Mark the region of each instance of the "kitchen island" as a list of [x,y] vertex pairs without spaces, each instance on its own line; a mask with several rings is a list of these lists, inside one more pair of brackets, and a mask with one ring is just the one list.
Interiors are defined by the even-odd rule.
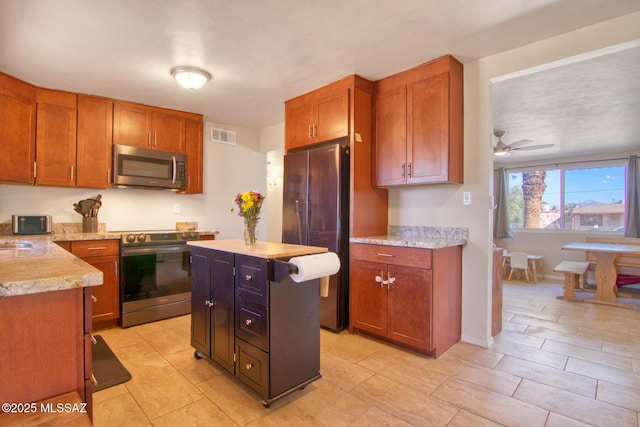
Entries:
[[350,238],[350,333],[362,332],[437,358],[457,342],[461,338],[462,248],[467,242],[467,228],[431,227],[406,227],[390,226],[388,235]]
[[196,350],[194,354],[196,358],[208,357],[260,395],[262,403],[266,406],[320,378],[320,288],[318,279],[294,282],[290,276],[291,267],[288,261],[292,258],[327,253],[327,248],[257,241],[256,245],[246,246],[242,240],[215,240],[211,241],[192,241],[188,243],[192,248],[192,323],[191,344]]
[[[2,327],[0,331],[0,355],[2,359],[0,366],[0,401],[4,403],[32,403],[62,395],[69,396],[77,395],[86,405],[86,414],[90,419],[92,410],[91,359],[91,287],[103,284],[103,273],[61,248],[46,237],[31,237],[18,240],[10,238],[0,240],[0,312],[2,316]],[[14,418],[5,422],[13,422],[16,414],[5,414]]]

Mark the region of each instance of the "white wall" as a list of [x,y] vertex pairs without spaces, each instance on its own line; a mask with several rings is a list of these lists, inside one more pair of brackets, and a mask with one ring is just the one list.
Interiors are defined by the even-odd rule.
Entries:
[[266,223],[267,228],[266,233],[266,240],[274,242],[281,242],[282,238],[282,209],[283,199],[284,151],[284,122],[277,125],[262,129],[260,133],[260,143],[261,151],[267,154],[267,191],[266,196],[269,201],[268,219]]
[[[464,87],[465,95],[465,183],[459,187],[446,185],[410,187],[394,189],[389,192],[389,224],[417,225],[465,226],[469,228],[469,242],[463,250],[463,308],[462,333],[464,341],[486,346],[491,344],[490,327],[490,300],[492,229],[493,161],[491,151],[492,124],[491,79],[572,56],[611,46],[640,38],[640,13],[635,13],[485,58],[465,65]],[[472,206],[462,206],[462,191],[472,191]]]
[[[216,124],[216,126],[237,132],[237,146],[231,146],[207,141],[209,123],[205,118],[204,167],[204,195],[180,195],[169,191],[128,189],[89,190],[85,189],[0,185],[0,223],[10,223],[12,214],[52,214],[54,223],[81,222],[81,217],[73,209],[73,204],[80,200],[102,194],[103,205],[99,213],[99,221],[106,224],[108,230],[131,230],[174,229],[176,221],[197,221],[201,230],[220,231],[218,238],[242,238],[242,218],[229,210],[235,206],[232,200],[238,192],[254,190],[266,193],[266,154],[260,152],[260,132],[254,129]],[[267,228],[258,226],[258,239],[265,239]],[[267,198],[262,221],[268,221]],[[180,206],[180,213],[174,213],[175,204]]]

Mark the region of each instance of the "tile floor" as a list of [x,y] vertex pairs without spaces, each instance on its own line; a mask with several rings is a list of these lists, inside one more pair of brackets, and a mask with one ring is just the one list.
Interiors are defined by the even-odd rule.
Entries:
[[640,300],[630,300],[633,310],[557,300],[553,297],[562,293],[561,282],[547,282],[534,285],[513,281],[504,285],[503,329],[489,350],[460,342],[437,360],[405,351],[364,336],[321,331],[321,379],[265,408],[255,393],[206,360],[195,360],[189,343],[190,317],[186,316],[125,329],[113,328],[94,332],[102,335],[134,377],[128,382],[94,394],[94,426],[399,426],[585,426],[640,426]]

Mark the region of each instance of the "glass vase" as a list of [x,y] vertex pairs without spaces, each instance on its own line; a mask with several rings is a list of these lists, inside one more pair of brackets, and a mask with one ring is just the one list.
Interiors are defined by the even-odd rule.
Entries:
[[257,221],[245,221],[244,232],[244,241],[246,246],[255,245],[257,240],[256,233]]

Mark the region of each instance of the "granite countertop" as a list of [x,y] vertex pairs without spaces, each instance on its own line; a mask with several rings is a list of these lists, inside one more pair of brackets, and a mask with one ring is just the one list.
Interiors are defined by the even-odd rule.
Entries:
[[48,237],[41,236],[17,239],[13,238],[5,238],[0,237],[0,243],[13,242],[26,242],[29,247],[18,249],[0,249],[0,297],[7,297],[99,285],[103,284],[103,273],[98,269],[90,265],[57,245]]
[[459,227],[437,227],[415,226],[388,226],[388,234],[383,235],[360,237],[351,237],[349,242],[353,243],[372,244],[392,246],[408,247],[428,249],[435,249],[455,246],[466,245],[468,238],[468,229]]
[[186,244],[193,246],[217,250],[270,259],[307,255],[328,252],[328,249],[323,247],[296,245],[272,242],[263,242],[259,241],[254,245],[246,246],[243,240],[209,240],[207,241],[191,241]]

